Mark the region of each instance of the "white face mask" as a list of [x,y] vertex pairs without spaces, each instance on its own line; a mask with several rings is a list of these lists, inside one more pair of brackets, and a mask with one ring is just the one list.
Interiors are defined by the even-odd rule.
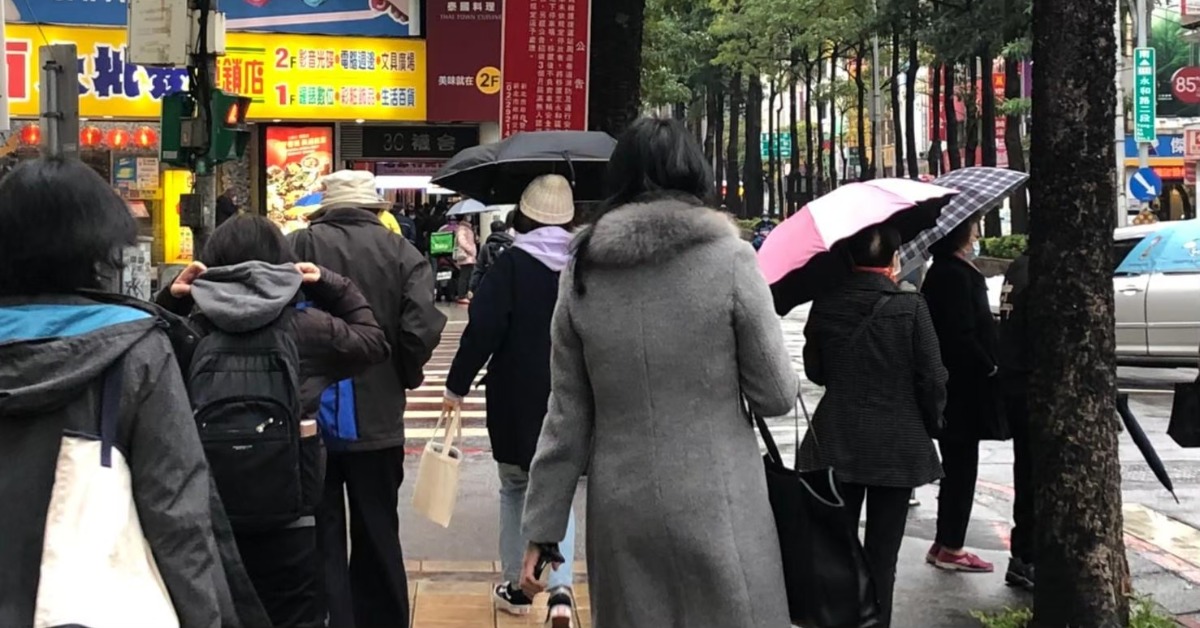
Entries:
[[981,243],[977,240],[973,242],[971,250],[969,254],[969,259],[974,259],[978,258],[981,254]]

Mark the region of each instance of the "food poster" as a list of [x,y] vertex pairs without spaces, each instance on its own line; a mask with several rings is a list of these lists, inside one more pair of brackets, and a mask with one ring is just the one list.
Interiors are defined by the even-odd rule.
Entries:
[[323,177],[332,172],[334,131],[332,127],[306,127],[272,126],[265,129],[265,149],[264,153],[266,202],[267,214],[270,219],[282,227],[287,223],[289,210],[294,209],[300,200],[321,190]]

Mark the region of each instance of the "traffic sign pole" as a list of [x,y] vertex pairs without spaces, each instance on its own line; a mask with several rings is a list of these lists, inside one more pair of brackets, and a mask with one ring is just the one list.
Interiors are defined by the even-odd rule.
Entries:
[[1156,123],[1156,114],[1157,91],[1155,50],[1148,47],[1149,12],[1146,0],[1136,0],[1137,47],[1134,57],[1134,88],[1135,92],[1134,105],[1135,137],[1138,147],[1139,169],[1149,168],[1149,152],[1150,142],[1157,142]]

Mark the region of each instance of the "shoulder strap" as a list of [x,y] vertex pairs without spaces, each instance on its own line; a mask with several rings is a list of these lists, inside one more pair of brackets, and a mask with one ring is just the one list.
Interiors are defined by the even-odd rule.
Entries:
[[122,360],[119,360],[107,368],[103,376],[101,395],[100,429],[101,441],[101,465],[109,469],[112,465],[112,451],[117,438],[117,428],[119,417],[120,397],[123,386]]
[[883,294],[875,304],[870,314],[862,321],[849,338],[848,346],[852,346],[866,330],[871,323],[893,297],[895,295],[889,294]]

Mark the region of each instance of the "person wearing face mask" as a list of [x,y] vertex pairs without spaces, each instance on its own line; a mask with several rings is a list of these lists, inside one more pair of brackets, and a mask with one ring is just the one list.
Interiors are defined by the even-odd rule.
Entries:
[[949,373],[944,429],[939,438],[945,477],[940,483],[936,540],[925,557],[928,563],[944,570],[973,573],[991,573],[995,566],[963,549],[971,516],[978,472],[980,439],[991,438],[988,427],[996,425],[999,408],[998,366],[996,352],[996,324],[990,309],[985,278],[974,262],[979,252],[979,215],[960,225],[930,248],[934,259],[922,287],[940,343],[942,359]]
[[864,501],[867,505],[865,546],[882,610],[880,626],[889,627],[897,561],[906,526],[911,490],[943,477],[933,439],[940,429],[946,397],[946,373],[928,308],[922,295],[897,286],[899,234],[889,227],[873,227],[855,236],[843,245],[855,271],[837,289],[813,302],[805,330],[804,365],[808,380],[826,388],[800,450],[798,467],[802,469],[835,468],[844,484],[843,493],[855,533]]

